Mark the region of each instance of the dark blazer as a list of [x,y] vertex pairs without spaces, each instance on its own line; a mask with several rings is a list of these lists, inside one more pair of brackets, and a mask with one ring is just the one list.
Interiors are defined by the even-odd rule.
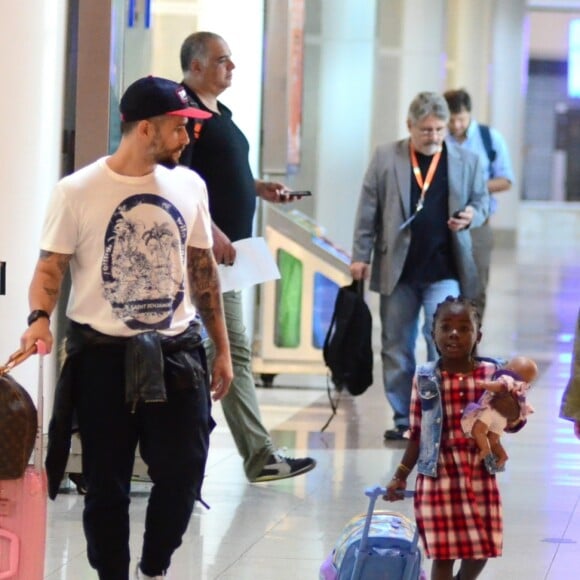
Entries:
[[[411,164],[409,152],[409,138],[377,147],[364,178],[355,223],[352,261],[370,263],[372,258],[370,289],[385,295],[391,294],[400,278],[410,245],[411,235],[410,228],[399,229],[411,215]],[[475,210],[470,228],[481,226],[489,215],[489,194],[478,155],[447,143],[449,198],[449,216],[469,205]],[[476,296],[479,283],[472,253],[470,230],[466,229],[451,234],[462,295],[472,298]]]

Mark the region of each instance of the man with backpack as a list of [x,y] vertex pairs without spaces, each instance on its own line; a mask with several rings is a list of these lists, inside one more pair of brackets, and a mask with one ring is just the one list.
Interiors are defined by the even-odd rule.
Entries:
[[[497,209],[498,203],[494,195],[509,190],[514,180],[509,154],[505,140],[498,131],[473,119],[471,113],[472,109],[471,96],[463,89],[449,90],[444,93],[450,112],[449,131],[447,141],[469,150],[479,155],[484,169],[484,174],[490,195],[490,217]],[[486,289],[488,284],[491,256],[493,245],[493,233],[488,219],[483,226],[472,230],[472,236],[473,252],[480,281],[481,289],[475,301],[481,318],[483,317],[486,301]]]

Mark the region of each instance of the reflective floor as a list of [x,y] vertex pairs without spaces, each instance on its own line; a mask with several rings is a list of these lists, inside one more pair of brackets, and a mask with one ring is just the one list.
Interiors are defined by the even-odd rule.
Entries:
[[[277,444],[297,456],[308,454],[318,459],[318,468],[302,477],[268,484],[247,484],[242,467],[218,405],[214,411],[218,426],[213,436],[203,496],[212,509],[196,508],[182,546],[177,551],[168,577],[173,580],[274,580],[317,579],[319,568],[348,519],[365,509],[364,487],[388,481],[402,454],[402,444],[383,445],[382,432],[393,424],[378,379],[369,391],[357,399],[342,398],[338,413],[325,433],[319,433],[330,412],[325,389],[279,387],[292,382],[290,377],[280,377],[272,390],[259,389],[263,417]],[[508,357],[517,352],[536,358],[542,372],[529,397],[536,410],[523,432],[502,438],[510,456],[506,472],[499,475],[505,514],[504,556],[489,562],[481,579],[574,580],[580,576],[580,441],[573,438],[571,423],[558,419],[559,400],[569,374],[572,333],[580,300],[580,249],[542,246],[495,251],[488,311],[480,353]],[[50,502],[46,578],[52,580],[89,580],[98,578],[87,563],[81,523],[82,497],[71,491]],[[132,551],[138,555],[148,487],[137,483],[132,501]],[[412,517],[411,502],[399,502],[394,508]],[[380,377],[380,367],[377,363],[375,377]]]

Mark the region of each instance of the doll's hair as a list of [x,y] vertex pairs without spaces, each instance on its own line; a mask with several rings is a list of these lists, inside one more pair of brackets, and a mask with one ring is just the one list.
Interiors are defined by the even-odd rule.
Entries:
[[437,306],[433,318],[433,325],[432,329],[434,332],[437,319],[442,309],[452,304],[458,304],[464,306],[469,311],[471,316],[475,323],[477,332],[481,329],[481,319],[478,310],[474,301],[462,296],[457,297],[449,295],[441,302]]

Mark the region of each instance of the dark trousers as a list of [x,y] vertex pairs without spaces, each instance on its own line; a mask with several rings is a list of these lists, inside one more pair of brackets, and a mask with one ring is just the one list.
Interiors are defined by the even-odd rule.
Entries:
[[[183,381],[173,382],[166,375],[167,403],[139,403],[133,414],[125,402],[124,351],[115,346],[99,345],[88,349],[75,357],[74,368],[75,382],[74,395],[83,449],[83,470],[87,483],[83,520],[88,549],[89,562],[98,571],[100,580],[128,580],[130,565],[129,540],[129,523],[130,483],[137,443],[153,484],[147,508],[141,563],[142,572],[152,576],[162,574],[169,566],[172,554],[180,544],[188,525],[195,501],[200,495],[207,455],[211,425],[209,392],[206,381],[193,376],[184,389]],[[204,356],[198,348],[192,355],[199,358]]]

